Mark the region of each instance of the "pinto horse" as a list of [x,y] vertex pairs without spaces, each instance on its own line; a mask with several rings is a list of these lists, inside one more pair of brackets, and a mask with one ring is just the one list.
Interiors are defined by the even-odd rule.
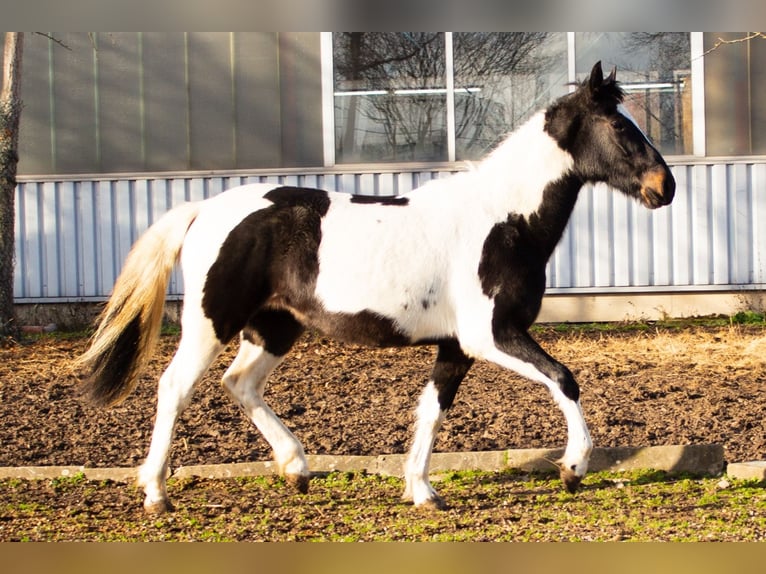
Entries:
[[166,490],[169,452],[177,419],[189,402],[196,384],[226,345],[239,335],[240,351],[222,378],[225,391],[239,404],[269,443],[281,473],[302,492],[307,492],[310,475],[302,445],[263,400],[266,380],[307,326],[343,341],[374,346],[435,345],[438,349],[435,367],[417,405],[413,440],[405,467],[405,497],[417,505],[442,507],[444,503],[429,482],[429,462],[436,435],[463,378],[476,358],[490,361],[545,385],[567,419],[568,441],[559,465],[564,487],[574,493],[587,469],[592,443],[580,406],[578,385],[570,371],[546,353],[527,333],[541,308],[547,262],[564,230],[583,184],[602,182],[653,209],[671,203],[676,185],[667,164],[622,107],[623,93],[612,72],[606,79],[598,62],[587,80],[528,121],[471,170],[428,183],[404,195],[385,199],[270,184],[243,185],[203,201],[184,204],[166,213],[133,245],[89,347],[78,363],[87,370],[85,389],[96,403],[107,406],[121,401],[132,389],[155,344],[161,320],[168,278],[180,254],[185,286],[181,339],[176,354],[159,381],[156,419],[148,455],[139,472],[147,513],[172,509]]

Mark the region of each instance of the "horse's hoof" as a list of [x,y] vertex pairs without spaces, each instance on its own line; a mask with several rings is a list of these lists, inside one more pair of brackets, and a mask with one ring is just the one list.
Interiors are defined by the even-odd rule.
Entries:
[[306,475],[290,474],[284,476],[287,483],[295,488],[302,494],[307,494],[309,490],[310,476]]
[[441,496],[436,495],[424,501],[417,504],[416,507],[419,509],[427,511],[443,511],[447,509],[447,505],[445,500]]
[[167,499],[163,499],[155,501],[144,501],[144,509],[147,514],[152,515],[158,515],[174,511],[175,509],[172,503]]
[[582,481],[582,477],[575,474],[573,470],[564,466],[561,466],[560,471],[560,476],[566,490],[571,494],[576,493]]

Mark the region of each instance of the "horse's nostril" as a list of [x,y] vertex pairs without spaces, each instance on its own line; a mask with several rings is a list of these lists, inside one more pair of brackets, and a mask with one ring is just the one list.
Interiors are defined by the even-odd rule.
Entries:
[[641,181],[641,196],[646,206],[651,208],[655,208],[667,205],[672,201],[675,191],[675,181],[671,173],[665,168],[656,168],[645,173]]

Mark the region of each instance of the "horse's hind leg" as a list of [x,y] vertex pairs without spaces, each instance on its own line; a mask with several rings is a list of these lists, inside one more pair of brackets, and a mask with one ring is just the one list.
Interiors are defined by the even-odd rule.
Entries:
[[239,404],[261,433],[272,448],[280,473],[302,493],[307,493],[309,485],[309,471],[302,445],[265,402],[263,396],[267,378],[280,362],[304,328],[293,317],[285,312],[263,312],[251,321],[250,327],[243,331],[238,354],[224,375],[222,382],[229,395]]
[[157,413],[149,451],[146,459],[139,471],[138,482],[145,489],[144,509],[150,513],[161,513],[172,509],[166,490],[166,479],[168,472],[169,453],[177,419],[190,402],[196,384],[222,349],[223,345],[217,340],[210,324],[203,320],[194,325],[185,317],[183,324],[184,330],[179,346],[170,364],[161,377],[158,385]]
[[430,506],[440,509],[445,507],[443,499],[438,495],[431,485],[428,478],[430,459],[436,436],[444,418],[453,401],[458,388],[474,360],[465,355],[456,341],[449,341],[440,344],[438,353],[431,379],[422,393],[417,407],[414,438],[405,467],[405,491],[402,498],[412,501],[416,506]]

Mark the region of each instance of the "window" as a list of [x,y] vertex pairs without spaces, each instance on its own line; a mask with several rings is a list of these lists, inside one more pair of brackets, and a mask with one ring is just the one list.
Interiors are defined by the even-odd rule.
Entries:
[[[748,41],[741,40],[749,35],[745,33],[710,33],[704,35],[705,65],[705,100],[706,150],[708,155],[719,156],[766,154],[766,38],[754,37]],[[730,43],[721,44],[720,40]]]
[[480,158],[508,133],[535,111],[567,91],[566,34],[538,33],[339,33],[333,34],[333,67],[335,128],[335,158],[338,163],[402,161],[446,161]]
[[[336,163],[360,162],[473,160],[480,158],[532,114],[566,92],[573,81],[585,79],[596,61],[601,60],[606,70],[617,65],[619,78],[627,93],[625,105],[658,148],[667,155],[693,154],[693,132],[690,33],[535,33],[341,33],[333,35],[335,134]],[[574,54],[574,70],[568,65]]]
[[531,33],[454,33],[454,100],[456,159],[480,159],[511,131],[528,119],[530,115],[567,92],[566,34],[558,33],[535,32]]
[[336,159],[339,163],[387,161],[432,161],[447,160],[446,86],[445,79],[445,37],[443,33],[370,33],[359,32],[333,34],[335,125]]

